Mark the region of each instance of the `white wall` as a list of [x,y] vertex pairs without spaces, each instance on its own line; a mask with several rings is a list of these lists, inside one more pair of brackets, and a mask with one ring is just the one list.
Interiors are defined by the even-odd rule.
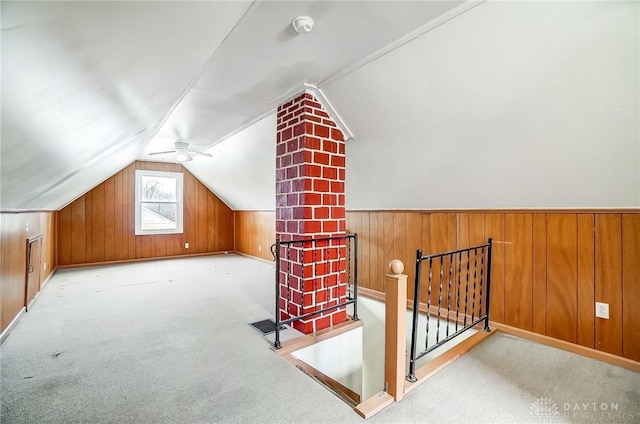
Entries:
[[214,157],[183,163],[189,170],[211,189],[233,209],[238,210],[275,210],[275,173],[276,151],[276,113],[269,115],[211,148],[207,151]]
[[292,352],[292,356],[303,361],[317,370],[358,394],[362,394],[362,377],[363,339],[362,326],[358,328],[320,342],[302,349]]
[[640,207],[639,2],[507,2],[499,1],[481,5],[327,86],[321,86],[355,135],[356,141],[347,143],[347,205],[348,209],[575,207]]

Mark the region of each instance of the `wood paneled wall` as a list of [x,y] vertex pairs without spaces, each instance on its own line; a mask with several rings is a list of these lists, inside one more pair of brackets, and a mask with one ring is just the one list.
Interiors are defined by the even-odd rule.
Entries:
[[[232,210],[182,166],[178,164],[146,162],[137,161],[99,185],[58,212],[58,257],[59,265],[81,264],[204,253],[234,250],[234,215]],[[135,235],[135,169],[180,172],[184,173],[184,202],[183,233],[166,235]],[[189,249],[185,248],[185,243],[189,243]]]
[[236,251],[249,255],[271,261],[273,258],[269,248],[275,241],[275,211],[235,211],[235,217],[236,232],[235,237],[235,247]]
[[[383,279],[389,259],[398,258],[406,264],[405,272],[413,282],[416,249],[421,248],[427,254],[484,243],[491,236],[494,241],[492,270],[491,319],[504,324],[640,361],[640,220],[640,210],[632,210],[624,213],[575,211],[438,212],[356,211],[347,212],[347,230],[359,234],[359,282],[364,287],[384,292]],[[610,320],[595,318],[595,300],[610,304]],[[413,299],[413,288],[407,294]]]
[[40,283],[44,282],[56,267],[55,254],[55,212],[40,212],[8,213],[2,212],[0,217],[0,332],[4,331],[25,305],[27,258],[27,239],[42,234],[41,266]]
[[[491,320],[504,324],[631,359],[640,362],[640,241],[640,209],[621,212],[604,211],[460,211],[442,212],[420,211],[347,211],[347,230],[359,234],[359,281],[361,286],[384,292],[383,282],[389,259],[400,258],[406,265],[405,273],[413,280],[416,249],[422,248],[425,255],[483,243],[491,236],[494,240],[492,276]],[[236,211],[236,251],[270,260],[271,256],[266,247],[275,241],[273,212]],[[595,318],[595,301],[610,303],[610,320]],[[410,283],[407,295],[413,299],[413,289]]]

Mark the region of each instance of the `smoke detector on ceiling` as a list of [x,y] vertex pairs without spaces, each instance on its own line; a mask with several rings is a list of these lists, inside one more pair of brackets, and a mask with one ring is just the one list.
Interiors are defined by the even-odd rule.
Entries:
[[314,25],[314,21],[311,17],[307,16],[298,16],[292,20],[292,25],[295,30],[298,34],[310,33]]

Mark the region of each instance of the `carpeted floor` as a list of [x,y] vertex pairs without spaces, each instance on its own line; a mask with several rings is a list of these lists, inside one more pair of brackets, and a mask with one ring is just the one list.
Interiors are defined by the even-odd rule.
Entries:
[[[1,348],[1,423],[346,423],[363,421],[354,411],[323,387],[271,351],[265,338],[247,324],[273,316],[273,265],[235,255],[225,255],[58,271],[43,291],[31,311],[25,314]],[[409,394],[401,403],[390,407],[368,421],[375,423],[552,423],[640,423],[640,375],[611,365],[498,333]]]

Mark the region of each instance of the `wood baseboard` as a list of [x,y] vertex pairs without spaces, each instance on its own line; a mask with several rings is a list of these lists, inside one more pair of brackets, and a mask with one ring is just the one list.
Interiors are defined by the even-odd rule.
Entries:
[[631,370],[631,371],[640,372],[640,362],[618,356],[605,352],[572,343],[536,333],[502,324],[490,321],[490,326],[504,333],[549,346],[561,349],[573,353],[593,359],[599,360],[605,362]]
[[275,261],[273,260],[269,260],[255,256],[243,252],[237,251],[233,251],[233,253],[234,253],[241,256],[256,260],[276,266],[275,265]]
[[55,269],[70,269],[86,267],[114,265],[132,263],[171,259],[188,258],[208,256],[216,256],[236,253],[234,250],[230,250],[228,251],[199,253],[193,254],[177,255],[157,257],[147,258],[139,258],[119,260],[100,262],[96,262],[77,264],[58,265]]
[[17,324],[21,318],[22,316],[26,311],[26,307],[23,306],[21,310],[19,311],[11,322],[0,335],[0,344],[4,342],[5,340],[9,335],[13,329]]
[[361,295],[365,297],[384,302],[386,298],[385,293],[363,287],[358,287],[358,293],[359,297]]

